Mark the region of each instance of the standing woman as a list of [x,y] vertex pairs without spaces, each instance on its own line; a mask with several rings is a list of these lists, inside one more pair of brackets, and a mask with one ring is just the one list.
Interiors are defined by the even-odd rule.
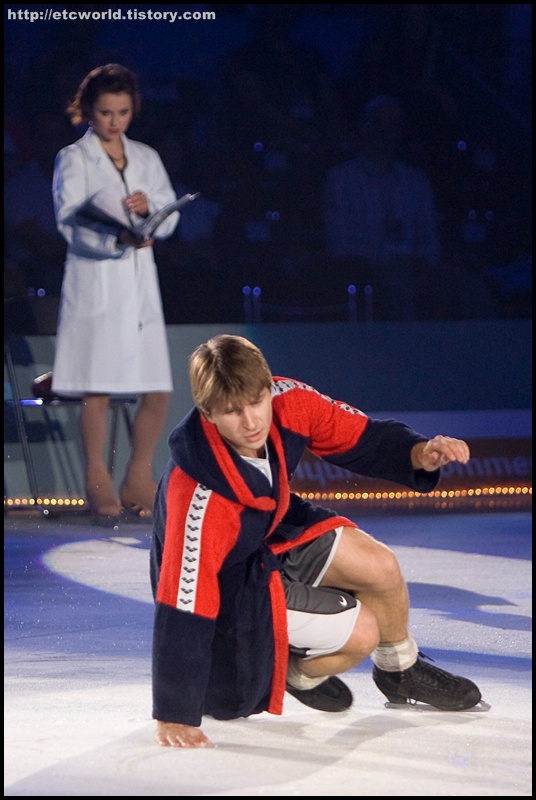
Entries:
[[[101,517],[117,517],[123,507],[141,513],[151,513],[156,488],[152,468],[154,453],[166,419],[172,385],[172,379],[160,288],[151,240],[140,244],[125,228],[119,235],[100,222],[87,222],[78,213],[90,197],[103,188],[121,184],[126,208],[134,223],[177,199],[159,154],[149,146],[127,138],[126,131],[140,109],[140,94],[134,73],[117,63],[94,68],[83,80],[67,112],[74,126],[87,123],[87,131],[78,141],[62,149],[56,156],[53,183],[53,197],[58,230],[67,242],[67,248],[56,342],[52,390],[59,395],[82,396],[79,423],[85,459],[85,485],[88,508]],[[133,423],[132,448],[118,496],[105,461],[109,399],[114,395],[136,394],[140,397]],[[168,238],[176,227],[180,213],[174,212],[158,227],[158,238]]]

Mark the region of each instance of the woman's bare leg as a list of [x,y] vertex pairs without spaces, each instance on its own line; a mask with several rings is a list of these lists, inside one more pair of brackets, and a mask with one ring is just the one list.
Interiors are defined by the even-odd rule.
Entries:
[[120,498],[124,507],[145,513],[151,513],[156,490],[156,484],[153,477],[152,464],[155,450],[163,430],[169,406],[170,393],[164,392],[142,394],[133,422],[131,454],[127,466],[125,476],[120,488]]
[[79,424],[85,461],[85,486],[87,503],[91,510],[100,516],[119,516],[121,506],[116,495],[112,478],[108,470],[105,460],[105,449],[107,436],[109,396],[92,394],[84,397],[81,404],[79,415]]

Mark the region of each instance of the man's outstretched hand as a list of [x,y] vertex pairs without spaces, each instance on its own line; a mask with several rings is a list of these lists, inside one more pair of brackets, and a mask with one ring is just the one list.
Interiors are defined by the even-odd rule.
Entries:
[[465,441],[447,436],[438,435],[426,442],[422,442],[413,446],[411,453],[411,458],[414,469],[423,469],[426,471],[433,471],[451,462],[457,461],[463,464],[467,463],[470,458],[470,452],[469,447]]

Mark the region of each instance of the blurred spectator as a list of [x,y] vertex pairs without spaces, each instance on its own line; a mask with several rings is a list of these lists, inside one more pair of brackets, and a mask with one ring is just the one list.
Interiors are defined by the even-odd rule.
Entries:
[[400,159],[399,150],[404,138],[404,111],[399,99],[381,94],[367,102],[362,117],[360,151],[356,156],[330,169],[325,181],[324,216],[327,252],[331,260],[333,280],[342,285],[355,284],[360,293],[366,285],[372,286],[373,314],[375,319],[410,320],[447,317],[462,318],[469,316],[493,316],[494,310],[485,282],[443,258],[434,191],[427,173]]
[[327,250],[334,266],[333,274],[340,281],[357,284],[359,289],[368,284],[373,287],[375,316],[386,319],[415,319],[418,314],[418,295],[438,268],[440,257],[440,248],[433,191],[427,176],[423,171],[399,160],[398,153],[404,131],[404,111],[395,97],[377,96],[365,106],[361,128],[361,151],[357,156],[334,167],[327,174],[325,189],[325,227]]

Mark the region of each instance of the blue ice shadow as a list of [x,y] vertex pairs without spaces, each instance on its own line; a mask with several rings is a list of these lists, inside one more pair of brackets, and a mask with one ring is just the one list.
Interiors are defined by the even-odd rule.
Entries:
[[507,630],[532,631],[532,620],[530,616],[511,614],[484,610],[481,606],[515,606],[516,604],[501,597],[487,595],[455,587],[437,584],[408,582],[408,587],[410,595],[410,604],[412,608],[423,608],[436,611],[436,616]]

